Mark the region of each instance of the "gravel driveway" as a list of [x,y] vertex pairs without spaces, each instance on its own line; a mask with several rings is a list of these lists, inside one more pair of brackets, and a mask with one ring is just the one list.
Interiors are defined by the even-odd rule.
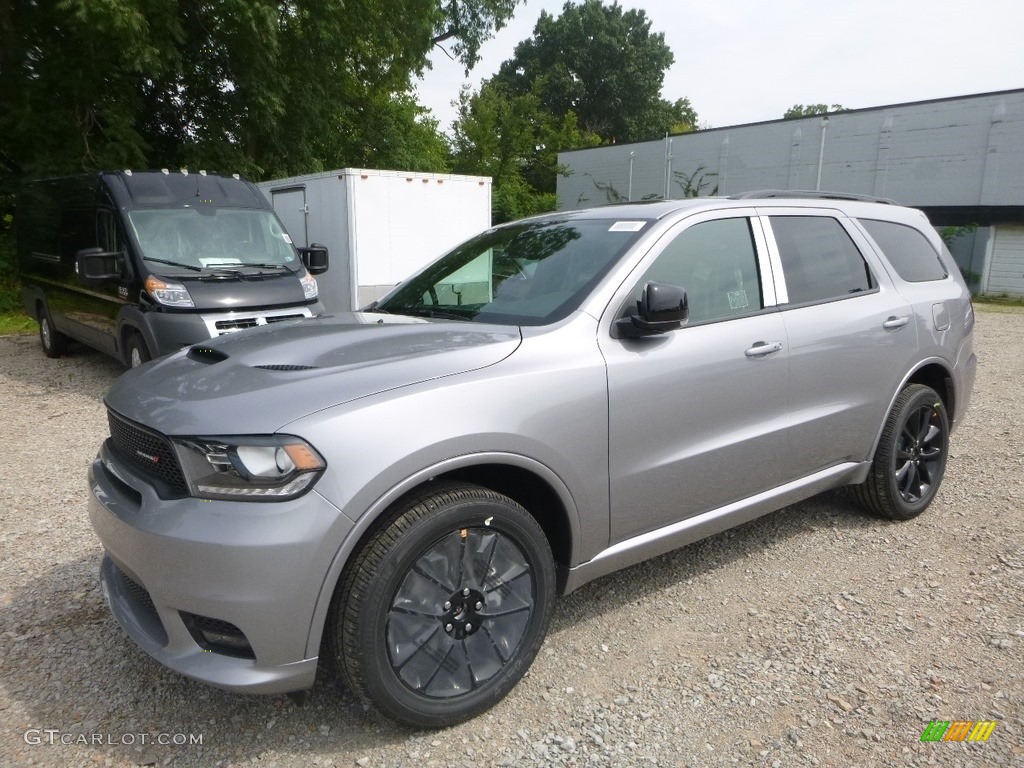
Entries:
[[[0,765],[93,766],[416,766],[554,765],[722,766],[1024,765],[1024,313],[980,311],[977,325],[978,379],[969,418],[954,435],[945,483],[928,513],[913,522],[892,523],[866,517],[837,493],[820,497],[596,582],[557,603],[549,639],[527,677],[497,708],[469,723],[443,732],[418,732],[399,727],[364,710],[331,674],[322,674],[306,706],[296,707],[287,697],[246,697],[225,693],[168,672],[137,648],[110,617],[96,581],[101,551],[86,516],[85,468],[107,433],[101,394],[122,369],[113,361],[79,347],[65,360],[44,359],[35,337],[0,337],[0,550]],[[998,720],[987,743],[922,743],[919,736],[931,720]]]

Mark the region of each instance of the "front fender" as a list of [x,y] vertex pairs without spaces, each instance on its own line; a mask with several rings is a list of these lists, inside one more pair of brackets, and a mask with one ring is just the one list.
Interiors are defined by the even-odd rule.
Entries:
[[306,647],[306,658],[318,655],[328,612],[345,567],[369,533],[397,500],[409,492],[429,482],[435,477],[455,471],[485,465],[502,465],[519,468],[530,472],[548,484],[558,496],[567,517],[571,535],[573,554],[580,550],[580,524],[579,511],[568,487],[551,468],[531,458],[513,453],[489,452],[463,455],[441,460],[402,479],[376,498],[357,520],[339,548],[324,579],[315,606]]

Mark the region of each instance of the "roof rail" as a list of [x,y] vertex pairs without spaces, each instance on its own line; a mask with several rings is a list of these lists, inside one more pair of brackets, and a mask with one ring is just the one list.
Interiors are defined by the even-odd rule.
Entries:
[[888,198],[851,193],[822,191],[798,190],[755,190],[727,196],[731,199],[814,199],[869,202],[893,205],[901,205],[896,201]]

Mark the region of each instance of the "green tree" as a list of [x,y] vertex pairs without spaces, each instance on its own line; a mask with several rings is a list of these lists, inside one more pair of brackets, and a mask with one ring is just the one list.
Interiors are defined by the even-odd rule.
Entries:
[[453,167],[457,172],[492,176],[494,180],[493,217],[496,223],[555,209],[555,175],[562,170],[557,167],[557,152],[564,147],[592,146],[599,143],[598,137],[586,134],[579,129],[574,112],[557,115],[545,111],[536,92],[510,96],[491,81],[485,81],[477,94],[465,87],[460,95],[457,119],[453,127]]
[[833,113],[843,111],[846,109],[842,104],[832,104],[831,106],[826,104],[807,104],[809,105],[796,104],[787,109],[782,119],[793,119]]
[[557,151],[625,140],[640,140],[694,129],[698,116],[686,98],[670,102],[660,98],[664,72],[674,59],[661,34],[652,32],[644,11],[625,11],[616,3],[605,5],[599,0],[585,0],[577,5],[567,1],[558,19],[542,11],[532,37],[520,43],[495,76],[484,82],[476,93],[464,89],[458,102],[459,114],[453,128],[453,165],[458,172],[491,175],[494,180],[494,218],[497,222],[554,208],[557,175],[566,171],[557,165]]
[[[405,157],[413,144],[394,134],[437,132],[411,99],[411,77],[424,69],[431,46],[453,39],[452,50],[468,68],[476,60],[481,42],[510,17],[518,0],[211,0],[0,0],[0,141],[8,174],[33,175],[104,167],[197,165],[259,177],[346,164],[381,164],[376,148],[396,148],[396,157]],[[432,162],[438,157],[434,140],[427,153]]]
[[665,43],[663,33],[651,32],[651,22],[643,10],[625,10],[615,2],[607,6],[599,0],[585,0],[577,4],[566,2],[559,18],[542,11],[531,38],[517,44],[513,57],[503,63],[492,83],[511,97],[535,93],[544,109],[554,115],[576,114],[581,131],[599,136],[603,142],[637,141],[659,137],[670,131],[679,131],[696,127],[698,117],[687,99],[669,102],[661,98],[664,73],[674,62],[673,53]]

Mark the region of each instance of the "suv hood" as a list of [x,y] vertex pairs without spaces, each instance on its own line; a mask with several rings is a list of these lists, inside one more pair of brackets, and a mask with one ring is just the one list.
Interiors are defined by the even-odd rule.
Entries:
[[269,325],[213,339],[125,373],[114,383],[104,399],[109,407],[126,417],[168,435],[271,434],[295,419],[316,411],[384,391],[489,366],[509,356],[522,342],[519,328],[363,313],[347,313]]

